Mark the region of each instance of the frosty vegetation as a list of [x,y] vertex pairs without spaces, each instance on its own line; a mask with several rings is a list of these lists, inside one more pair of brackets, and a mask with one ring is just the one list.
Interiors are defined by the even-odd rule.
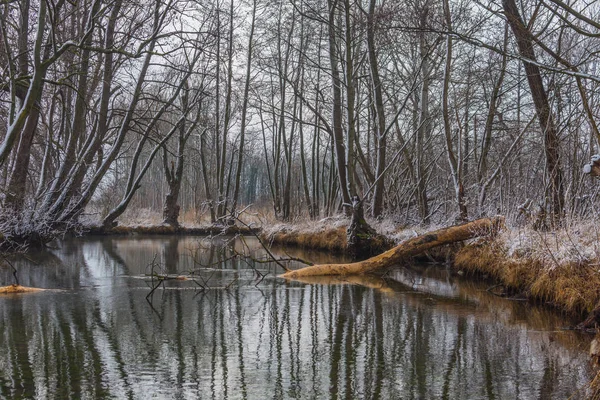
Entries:
[[[0,2],[0,146],[1,230],[3,237],[17,243],[45,242],[59,233],[81,229],[82,223],[98,222],[108,229],[125,216],[160,216],[157,221],[177,226],[181,222],[228,223],[232,211],[252,204],[254,210],[279,221],[318,220],[341,212],[355,195],[364,202],[366,216],[393,221],[395,225],[439,224],[499,213],[551,228],[582,219],[598,219],[598,183],[593,179],[598,139],[600,22],[598,3],[526,0],[465,1],[443,0],[244,0],[85,0],[81,1],[5,0]],[[530,198],[528,210],[518,208]]]

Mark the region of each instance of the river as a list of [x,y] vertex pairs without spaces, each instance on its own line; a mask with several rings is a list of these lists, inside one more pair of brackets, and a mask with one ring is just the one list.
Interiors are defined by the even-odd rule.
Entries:
[[[590,337],[563,328],[574,323],[550,310],[523,302],[500,298],[486,291],[487,286],[450,275],[444,268],[423,265],[403,266],[383,278],[320,279],[304,282],[288,282],[276,276],[283,271],[275,264],[258,262],[264,253],[254,239],[236,240],[170,236],[73,238],[55,243],[53,248],[13,260],[22,285],[53,289],[43,292],[0,297],[0,398],[261,399],[549,399],[583,398],[593,372],[587,354]],[[152,271],[173,275],[193,275],[193,279],[166,281],[148,298],[153,282],[147,277]],[[329,254],[296,251],[293,255],[319,262],[344,261]],[[0,285],[12,283],[12,269],[0,266]],[[255,259],[235,256],[249,248]]]

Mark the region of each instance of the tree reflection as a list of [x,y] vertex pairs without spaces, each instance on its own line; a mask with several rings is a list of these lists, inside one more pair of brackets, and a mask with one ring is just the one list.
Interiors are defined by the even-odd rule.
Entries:
[[[241,398],[246,399],[265,397],[282,398],[566,398],[585,385],[591,376],[585,353],[577,349],[587,342],[573,332],[555,332],[555,325],[567,324],[554,315],[519,303],[502,301],[477,288],[425,274],[416,279],[401,275],[386,279],[376,277],[330,278],[297,283],[265,278],[258,287],[237,284],[226,290],[222,284],[200,292],[185,289],[189,283],[175,282],[155,296],[153,312],[144,298],[148,290],[139,276],[152,254],[161,254],[169,273],[178,274],[195,264],[183,255],[196,243],[186,238],[134,239],[105,238],[51,253],[56,267],[44,271],[34,265],[21,265],[35,275],[29,279],[69,286],[72,290],[0,298],[0,313],[0,395],[4,398],[52,397],[56,398],[163,397]],[[205,246],[197,255],[216,269],[212,283],[231,281],[232,277],[253,273],[243,263],[228,261],[228,250]]]

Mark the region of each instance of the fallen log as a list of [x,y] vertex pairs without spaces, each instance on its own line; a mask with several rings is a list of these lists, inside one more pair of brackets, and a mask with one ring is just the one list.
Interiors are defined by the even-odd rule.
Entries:
[[3,294],[8,294],[27,293],[43,291],[46,289],[27,287],[16,284],[12,284],[12,285],[0,287],[0,295]]
[[504,217],[499,216],[491,218],[485,218],[437,230],[412,238],[401,243],[397,246],[381,254],[363,261],[343,264],[324,264],[311,266],[284,273],[281,277],[289,279],[295,279],[308,276],[353,275],[369,273],[394,266],[412,256],[417,255],[433,248],[439,246],[497,233],[504,223]]

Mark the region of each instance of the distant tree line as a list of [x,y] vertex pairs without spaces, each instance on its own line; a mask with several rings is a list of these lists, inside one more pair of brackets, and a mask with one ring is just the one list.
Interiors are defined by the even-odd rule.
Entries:
[[497,213],[514,214],[529,197],[548,218],[548,224],[557,225],[567,217],[595,216],[599,188],[581,169],[597,149],[600,138],[597,121],[600,110],[600,5],[593,2],[549,0],[296,0],[276,1],[254,0],[84,0],[80,1],[0,0],[0,146],[1,230],[6,238],[43,238],[77,226],[88,213],[110,228],[128,208],[162,210],[165,223],[178,225],[182,212],[206,213],[214,223],[227,221],[234,210],[252,203],[270,209],[277,219],[318,218],[347,210],[352,203],[360,200],[371,217],[390,216],[407,223],[458,220]]

